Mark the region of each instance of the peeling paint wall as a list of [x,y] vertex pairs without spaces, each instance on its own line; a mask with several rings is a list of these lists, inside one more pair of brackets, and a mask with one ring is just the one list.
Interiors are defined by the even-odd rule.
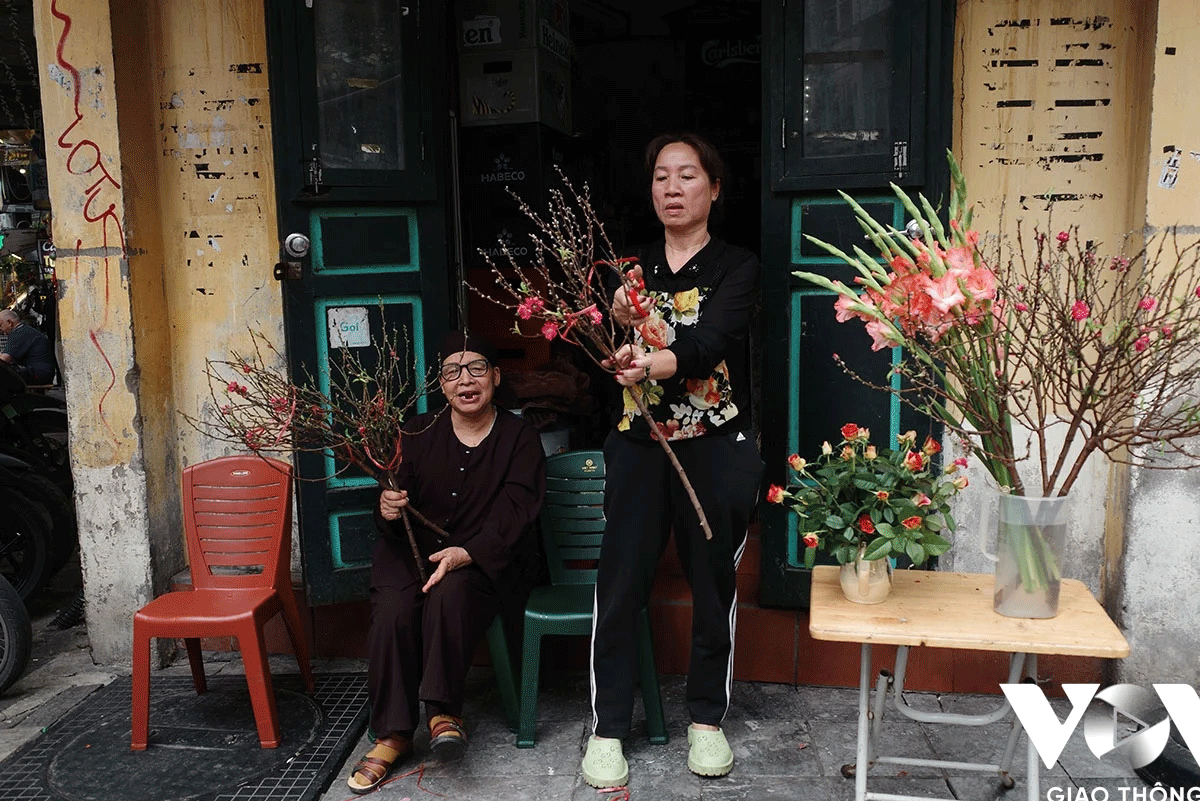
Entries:
[[58,250],[63,370],[71,419],[70,445],[75,478],[90,639],[96,659],[107,664],[129,661],[129,625],[136,608],[164,589],[170,576],[184,564],[178,488],[181,467],[228,452],[224,445],[205,438],[183,421],[179,413],[200,414],[208,396],[204,359],[218,359],[249,342],[248,328],[261,331],[283,348],[281,292],[270,274],[277,252],[263,5],[249,2],[125,3],[111,19],[107,0],[52,0],[37,4],[37,32],[55,242]]
[[63,356],[62,368],[70,414],[70,441],[89,629],[96,658],[103,662],[128,660],[128,630],[135,606],[149,598],[151,563],[147,516],[148,503],[141,448],[137,370],[134,354],[124,185],[107,3],[55,1],[35,5],[35,23],[42,74],[41,89],[59,285],[59,325]]
[[[227,358],[230,350],[249,351],[249,329],[260,331],[283,350],[283,317],[280,288],[272,272],[278,253],[264,10],[262,3],[211,1],[157,4],[159,20],[150,35],[160,56],[153,100],[156,123],[156,164],[163,229],[162,257],[166,300],[170,309],[175,402],[180,411],[197,416],[211,402],[203,372],[205,360]],[[228,452],[227,446],[207,438],[185,425],[178,430],[181,461],[186,465]]]
[[[1155,681],[1185,682],[1200,686],[1200,636],[1194,623],[1200,616],[1200,599],[1194,590],[1200,583],[1200,471],[1172,472],[1133,470],[1119,611],[1133,652],[1119,667],[1123,681],[1146,684]],[[1174,227],[1185,243],[1200,237],[1200,113],[1200,24],[1193,4],[1184,0],[1160,0],[1153,50],[1155,66],[1152,90],[1147,93],[1150,127],[1146,153],[1149,163],[1139,185],[1146,197],[1145,225],[1152,232]],[[1193,441],[1187,451],[1200,455],[1200,441]]]

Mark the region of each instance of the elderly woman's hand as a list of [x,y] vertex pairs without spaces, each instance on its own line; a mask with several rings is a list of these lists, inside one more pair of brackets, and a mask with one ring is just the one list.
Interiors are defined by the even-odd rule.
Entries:
[[402,508],[408,505],[408,493],[404,490],[390,490],[386,489],[381,492],[379,506],[380,514],[384,520],[391,521],[399,519]]
[[423,593],[428,593],[431,588],[441,581],[444,576],[449,572],[471,564],[473,560],[467,551],[463,547],[453,546],[433,553],[428,560],[437,564],[437,568],[422,589]]

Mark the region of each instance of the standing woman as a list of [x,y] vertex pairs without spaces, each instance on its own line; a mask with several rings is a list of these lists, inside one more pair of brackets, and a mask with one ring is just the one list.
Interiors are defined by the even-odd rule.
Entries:
[[[720,727],[730,701],[736,616],[736,567],[742,555],[763,472],[751,420],[749,329],[759,295],[759,260],[749,251],[712,238],[708,230],[710,210],[720,200],[724,170],[719,154],[705,138],[686,134],[657,136],[648,146],[646,157],[654,209],[664,228],[664,238],[637,253],[643,289],[632,298],[625,286],[614,289],[613,317],[634,330],[634,343],[616,353],[616,376],[625,400],[616,429],[606,439],[605,529],[597,580],[591,660],[593,731],[581,768],[585,782],[596,787],[625,785],[629,775],[620,740],[630,733],[637,660],[637,615],[648,601],[656,565],[674,529],[677,550],[693,595],[693,626],[686,700],[690,715],[688,767],[701,776],[723,776],[732,769],[733,754]],[[670,442],[702,504],[713,537],[708,541],[676,471],[631,400],[633,391],[643,396],[658,428]]]

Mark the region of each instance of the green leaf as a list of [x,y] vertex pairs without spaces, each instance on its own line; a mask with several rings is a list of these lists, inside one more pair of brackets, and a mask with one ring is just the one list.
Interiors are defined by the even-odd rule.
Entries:
[[883,536],[889,538],[895,537],[897,533],[895,527],[887,523],[879,522],[876,527],[878,532]]
[[817,548],[806,548],[804,556],[804,568],[812,569],[814,565],[817,552]]
[[929,555],[936,556],[940,555],[949,550],[951,543],[937,534],[930,532],[925,535],[922,539],[922,544]]
[[913,541],[908,544],[906,549],[906,553],[914,565],[920,565],[926,560],[926,550],[920,543]]
[[871,560],[882,558],[888,555],[891,551],[891,541],[881,538],[873,541],[867,546],[864,555],[864,559]]
[[833,530],[841,529],[847,527],[847,522],[841,517],[835,514],[828,514],[824,522],[824,525]]

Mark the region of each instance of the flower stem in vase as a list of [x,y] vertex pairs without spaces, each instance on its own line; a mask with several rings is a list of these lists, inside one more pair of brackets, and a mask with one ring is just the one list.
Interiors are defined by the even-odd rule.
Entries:
[[683,467],[677,458],[665,437],[654,420],[643,400],[642,384],[629,387],[629,394],[633,399],[640,413],[647,423],[653,438],[662,446],[669,460],[679,475],[681,482],[698,516],[700,525],[705,534],[706,540],[712,540],[712,533],[702,506],[689,480]]

